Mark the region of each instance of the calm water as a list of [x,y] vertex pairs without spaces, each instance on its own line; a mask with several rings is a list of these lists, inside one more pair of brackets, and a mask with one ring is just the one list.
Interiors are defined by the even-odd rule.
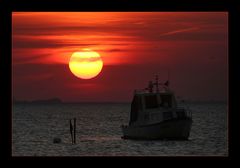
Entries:
[[[227,104],[214,103],[210,104],[197,103],[188,105],[193,112],[193,123],[189,141],[165,141],[161,140],[149,141],[143,141],[125,140],[121,139],[122,134],[120,124],[128,124],[128,117],[130,108],[130,104],[98,104],[71,104],[49,105],[22,105],[18,104],[13,106],[12,151],[12,156],[177,156],[182,155],[193,156],[228,156],[227,123]],[[77,144],[72,146],[69,128],[69,119],[77,117],[77,133],[76,138]],[[61,138],[62,143],[54,144],[52,140],[56,137]]]

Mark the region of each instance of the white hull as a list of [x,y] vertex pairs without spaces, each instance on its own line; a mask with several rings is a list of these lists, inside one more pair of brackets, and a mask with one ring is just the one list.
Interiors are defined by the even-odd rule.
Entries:
[[125,135],[121,138],[128,139],[176,139],[187,140],[189,136],[191,128],[192,123],[192,119],[188,117],[187,118],[175,119],[168,120],[158,123],[149,125],[135,126],[122,126],[123,135]]

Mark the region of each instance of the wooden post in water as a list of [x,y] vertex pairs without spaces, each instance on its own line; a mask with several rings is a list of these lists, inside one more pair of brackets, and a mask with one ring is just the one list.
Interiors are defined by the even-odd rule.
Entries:
[[76,118],[74,118],[74,144],[76,144]]
[[72,119],[69,120],[70,127],[70,131],[72,143],[73,145],[73,132]]

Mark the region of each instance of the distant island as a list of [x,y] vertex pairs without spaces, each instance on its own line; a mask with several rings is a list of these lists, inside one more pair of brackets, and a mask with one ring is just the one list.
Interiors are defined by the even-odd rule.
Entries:
[[39,104],[56,104],[63,103],[61,99],[57,98],[53,98],[49,99],[44,99],[29,101],[19,100],[15,100],[14,98],[13,103],[24,103]]

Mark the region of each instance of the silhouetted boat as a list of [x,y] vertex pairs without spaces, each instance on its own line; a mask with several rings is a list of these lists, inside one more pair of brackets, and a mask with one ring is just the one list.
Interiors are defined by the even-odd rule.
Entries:
[[[121,138],[128,139],[168,139],[183,140],[187,140],[190,134],[191,127],[192,123],[192,116],[191,111],[188,111],[184,108],[178,108],[174,93],[168,88],[169,82],[168,80],[165,84],[158,83],[158,78],[156,75],[156,82],[154,83],[150,80],[148,88],[141,90],[135,90],[133,99],[131,105],[131,109],[129,125],[122,125],[123,137]],[[156,87],[156,92],[153,91],[154,86]]]

